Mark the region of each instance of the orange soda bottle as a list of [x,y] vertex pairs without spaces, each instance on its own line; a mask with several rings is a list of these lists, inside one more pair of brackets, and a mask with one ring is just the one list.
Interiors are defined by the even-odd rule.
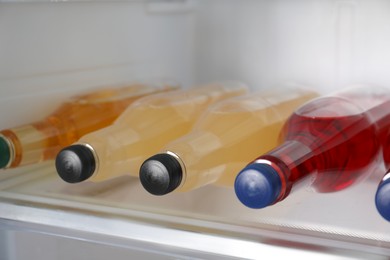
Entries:
[[36,163],[54,158],[62,148],[75,142],[82,136],[90,132],[109,125],[132,103],[141,97],[155,93],[176,89],[179,87],[175,84],[146,84],[138,83],[127,86],[115,88],[106,88],[73,97],[60,106],[57,110],[47,117],[40,121],[0,131],[0,168],[9,168]]

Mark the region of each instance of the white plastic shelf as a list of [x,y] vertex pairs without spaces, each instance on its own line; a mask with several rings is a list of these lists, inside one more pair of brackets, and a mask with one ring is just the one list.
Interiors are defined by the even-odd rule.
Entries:
[[174,193],[161,197],[148,194],[142,187],[136,178],[126,176],[101,183],[89,183],[69,184],[62,181],[57,175],[53,166],[53,161],[34,166],[4,171],[0,183],[0,234],[14,234],[5,239],[7,243],[16,244],[18,251],[3,244],[8,255],[27,253],[32,241],[36,241],[35,246],[52,249],[38,251],[36,256],[45,257],[43,252],[59,251],[63,251],[47,245],[46,239],[57,245],[75,244],[75,253],[65,255],[74,256],[83,251],[94,256],[100,250],[98,244],[118,249],[117,253],[139,254],[145,257],[163,256],[181,259],[187,257],[211,258],[232,257],[253,259],[268,255],[310,257],[340,257],[384,259],[390,252],[390,224],[383,220],[376,211],[374,201],[375,188],[381,171],[367,178],[349,189],[335,193],[319,194],[304,186],[294,191],[286,200],[273,206],[260,210],[249,209],[239,203],[232,188],[209,186],[187,193]]

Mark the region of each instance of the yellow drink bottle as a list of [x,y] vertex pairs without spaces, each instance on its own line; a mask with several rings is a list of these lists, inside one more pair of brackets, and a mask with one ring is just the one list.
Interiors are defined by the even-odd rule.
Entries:
[[175,89],[179,87],[171,84],[147,85],[139,83],[123,87],[101,89],[81,95],[75,96],[68,100],[49,116],[40,121],[0,131],[0,168],[13,168],[19,166],[37,163],[45,160],[54,159],[58,152],[64,147],[71,144],[87,133],[109,125],[133,102],[141,97],[159,92],[163,92]]
[[138,176],[139,168],[144,160],[161,149],[167,143],[189,132],[202,113],[213,103],[235,96],[244,94],[248,91],[244,85],[234,82],[218,83],[149,96],[141,99],[129,106],[114,123],[110,126],[91,133],[84,136],[75,144],[63,149],[56,158],[56,166],[59,176],[65,181],[71,183],[81,182],[88,179],[97,182],[123,175],[131,175]]
[[317,96],[316,92],[294,87],[265,90],[221,102],[211,107],[201,118],[190,133],[166,145],[161,151],[144,162],[140,169],[140,180],[145,189],[153,195],[163,195],[173,191],[189,191],[213,183],[229,186],[233,186],[236,175],[247,163],[257,156],[273,148],[279,144],[279,134],[286,120],[294,110],[305,102]]

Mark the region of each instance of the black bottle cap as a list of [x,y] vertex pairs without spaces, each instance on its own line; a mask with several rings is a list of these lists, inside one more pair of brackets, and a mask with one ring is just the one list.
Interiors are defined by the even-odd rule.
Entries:
[[60,151],[56,158],[55,165],[59,176],[65,181],[69,183],[76,183],[81,182],[91,177],[95,170],[96,165],[95,159],[93,153],[89,147],[82,145],[72,145],[67,147]]
[[146,190],[150,193],[154,195],[164,195],[169,193],[177,188],[181,184],[183,174],[181,166],[177,159],[173,156],[165,153],[161,153],[153,156],[146,160],[141,166],[139,175],[141,183]]

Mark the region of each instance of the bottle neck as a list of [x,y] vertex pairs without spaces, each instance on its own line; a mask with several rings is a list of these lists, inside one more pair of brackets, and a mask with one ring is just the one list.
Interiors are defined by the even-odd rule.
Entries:
[[45,159],[45,151],[48,147],[48,137],[41,131],[32,125],[26,125],[18,127],[4,130],[0,133],[8,140],[11,156],[10,161],[6,168],[11,168],[24,165],[40,162]]
[[[181,191],[187,191],[201,187],[216,182],[224,175],[228,175],[227,165],[233,161],[236,154],[232,152],[230,153],[223,150],[224,144],[221,137],[209,132],[197,130],[178,139],[165,146],[164,150],[173,152],[179,159],[182,165],[183,171],[183,176],[182,185],[179,187]],[[234,183],[234,178],[233,176],[231,182]]]
[[77,142],[91,147],[94,152],[95,159],[97,164],[94,174],[91,176],[90,180],[95,181],[101,181],[124,175],[128,175],[137,176],[139,168],[148,154],[145,152],[149,149],[149,145],[152,140],[142,142],[143,139],[141,134],[130,127],[126,128],[122,128],[121,125],[114,124],[112,125],[90,133],[80,138]]
[[260,163],[270,164],[277,172],[280,178],[282,186],[281,187],[281,191],[277,201],[280,201],[287,197],[291,190],[294,184],[313,172],[315,168],[315,156],[310,148],[302,143],[297,141],[290,141],[285,142],[281,145],[273,150],[262,156],[258,158],[255,162]]

